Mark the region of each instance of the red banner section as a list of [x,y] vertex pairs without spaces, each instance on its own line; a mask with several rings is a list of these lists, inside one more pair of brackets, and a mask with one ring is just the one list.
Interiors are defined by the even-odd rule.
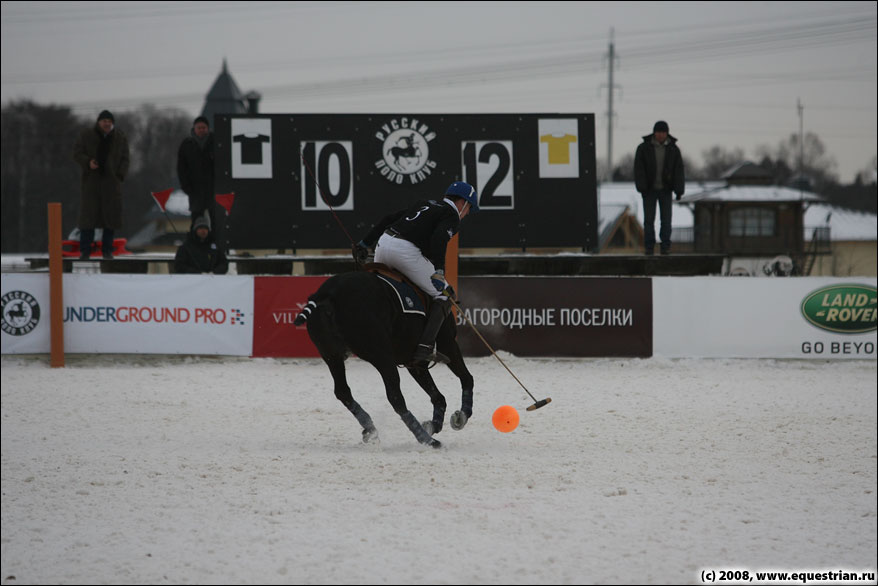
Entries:
[[[648,357],[652,355],[652,288],[650,278],[461,277],[459,281],[463,310],[493,348],[524,356]],[[295,327],[293,321],[312,295],[328,277],[254,277],[254,308],[253,357],[319,357],[309,337],[305,326]],[[482,356],[490,353],[460,315],[458,319],[458,340],[465,356]]]
[[254,277],[254,312],[253,357],[319,357],[319,354],[310,339],[305,326],[295,327],[292,322],[307,302],[308,296],[315,292],[328,277],[324,276],[304,277]]
[[[523,356],[646,357],[652,356],[653,322],[652,289],[650,278],[610,278],[588,277],[581,278],[529,277],[461,277],[459,287],[462,309],[492,348]],[[461,314],[458,318],[458,341],[465,356],[490,354]]]

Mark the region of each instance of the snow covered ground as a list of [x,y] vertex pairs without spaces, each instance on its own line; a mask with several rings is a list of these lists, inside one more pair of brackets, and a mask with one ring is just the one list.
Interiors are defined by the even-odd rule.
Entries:
[[[330,373],[320,360],[75,355],[63,369],[50,369],[47,357],[2,357],[2,584],[289,583],[417,584],[700,583],[702,569],[872,570],[876,563],[876,361],[675,360],[637,359],[536,360],[502,356],[537,398],[552,397],[552,404],[531,413],[523,409],[532,402],[492,356],[468,361],[476,380],[475,414],[463,431],[442,430],[439,450],[420,446],[387,404],[378,373],[356,358],[347,362],[354,396],[373,417],[381,437],[380,445],[362,445],[358,423],[333,397]],[[522,422],[513,433],[501,434],[491,426],[491,412],[503,403],[518,407]],[[422,420],[432,413],[427,397],[404,372],[402,385],[410,408]],[[449,414],[460,406],[459,386],[449,371],[439,368],[432,372],[449,400]]]

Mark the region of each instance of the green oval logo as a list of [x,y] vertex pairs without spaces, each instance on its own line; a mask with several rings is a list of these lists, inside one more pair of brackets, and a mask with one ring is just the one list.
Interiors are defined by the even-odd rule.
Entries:
[[817,290],[809,294],[802,302],[801,309],[804,318],[813,325],[821,329],[834,332],[848,334],[864,333],[876,330],[876,314],[878,310],[876,306],[876,287],[861,285],[834,285]]

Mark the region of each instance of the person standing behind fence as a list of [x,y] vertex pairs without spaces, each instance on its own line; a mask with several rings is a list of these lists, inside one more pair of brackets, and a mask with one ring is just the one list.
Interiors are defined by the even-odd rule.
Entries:
[[210,131],[208,119],[202,115],[195,119],[189,136],[182,141],[178,151],[177,170],[181,188],[188,195],[192,229],[196,220],[206,211],[210,219],[212,228],[216,226],[215,210],[214,179],[215,151],[214,134]]
[[73,159],[82,168],[81,189],[81,204],[78,224],[80,231],[80,260],[90,258],[96,228],[102,228],[102,258],[111,260],[115,232],[122,225],[122,185],[129,168],[129,150],[127,138],[124,133],[115,128],[114,115],[105,109],[99,115],[95,125],[81,132],[74,146]]
[[198,274],[202,273],[223,274],[228,273],[229,263],[222,250],[218,248],[213,237],[210,220],[206,212],[195,220],[193,228],[188,234],[183,244],[179,247],[175,257],[174,268],[174,273],[181,273]]
[[642,137],[643,141],[636,149],[634,168],[636,190],[642,195],[644,210],[644,236],[645,254],[652,255],[656,241],[655,228],[656,203],[658,203],[660,214],[660,250],[662,255],[670,254],[672,223],[672,192],[676,193],[678,201],[683,194],[685,187],[684,170],[681,153],[676,145],[677,139],[670,135],[668,124],[662,120],[655,123],[653,133]]

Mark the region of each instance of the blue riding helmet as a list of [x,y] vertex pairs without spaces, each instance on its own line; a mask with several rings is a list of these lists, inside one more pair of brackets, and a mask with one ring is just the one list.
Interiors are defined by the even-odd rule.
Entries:
[[471,204],[473,213],[479,210],[477,193],[473,186],[463,181],[458,181],[451,184],[446,191],[445,195],[459,196]]

